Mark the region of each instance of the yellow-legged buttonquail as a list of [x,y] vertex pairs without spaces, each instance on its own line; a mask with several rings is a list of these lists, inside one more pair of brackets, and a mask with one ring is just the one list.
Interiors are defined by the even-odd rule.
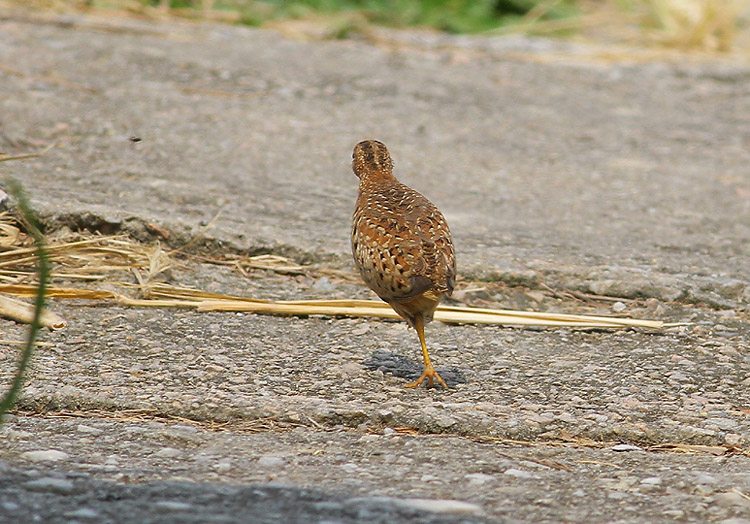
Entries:
[[424,370],[421,376],[406,387],[418,387],[426,378],[430,387],[436,379],[443,387],[448,387],[432,365],[425,343],[424,326],[432,320],[434,312],[443,296],[452,294],[456,274],[454,249],[448,225],[441,212],[423,195],[399,182],[393,175],[393,163],[385,144],[374,140],[364,140],[354,147],[352,169],[360,179],[359,193],[353,218],[351,238],[354,260],[365,282],[381,299],[387,303],[416,330],[423,352]]

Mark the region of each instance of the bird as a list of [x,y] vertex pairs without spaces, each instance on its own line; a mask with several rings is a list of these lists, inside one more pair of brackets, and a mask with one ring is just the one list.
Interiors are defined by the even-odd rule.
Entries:
[[372,290],[416,331],[422,349],[424,368],[420,377],[405,386],[411,388],[419,386],[426,380],[429,388],[436,381],[445,388],[449,388],[433,366],[425,343],[424,328],[432,319],[437,306],[445,295],[450,296],[455,286],[456,262],[454,247],[448,223],[437,207],[420,193],[398,181],[393,174],[393,162],[385,144],[376,140],[363,140],[354,147],[352,158],[352,170],[359,179],[358,195],[352,221],[351,244],[354,261],[366,285]]

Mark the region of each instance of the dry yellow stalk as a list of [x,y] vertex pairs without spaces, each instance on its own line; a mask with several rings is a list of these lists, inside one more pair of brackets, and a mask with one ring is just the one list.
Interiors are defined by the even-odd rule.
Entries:
[[[2,295],[0,295],[0,316],[25,323],[31,323],[34,316],[34,309],[33,305]],[[51,329],[61,329],[67,325],[64,319],[54,312],[44,309],[41,314],[40,321],[42,326]]]
[[[660,329],[677,325],[651,320],[539,313],[522,311],[451,307],[439,306],[434,316],[435,320],[447,323],[487,324],[502,325],[596,328],[614,328],[637,327],[651,329]],[[396,319],[400,318],[388,305],[373,301],[345,301],[337,306],[334,301],[257,302],[250,302],[230,299],[201,301],[197,311],[240,311],[258,313],[286,315],[315,315]]]
[[[358,300],[321,300],[273,301],[217,294],[194,289],[173,286],[163,283],[151,283],[142,288],[148,299],[135,299],[113,291],[53,287],[48,289],[48,296],[60,299],[112,300],[129,307],[171,307],[194,308],[198,311],[225,311],[248,312],[259,314],[296,315],[300,316],[313,315],[399,319],[398,315],[386,304],[380,301]],[[445,323],[470,324],[492,324],[497,325],[620,329],[628,327],[651,329],[662,329],[682,325],[653,320],[521,311],[500,309],[441,306],[436,311],[434,319]],[[25,285],[0,285],[0,292],[25,297],[33,296],[35,286]],[[140,288],[129,284],[119,284],[124,288]]]
[[[49,259],[57,263],[55,276],[81,280],[102,280],[117,272],[128,271],[136,276],[137,284],[116,281],[107,283],[115,290],[53,287],[47,288],[47,296],[52,298],[112,301],[129,307],[170,307],[193,308],[199,311],[242,311],[263,314],[294,315],[316,315],[397,319],[396,313],[386,304],[379,301],[357,300],[325,300],[273,301],[225,295],[156,282],[154,278],[173,266],[169,256],[158,244],[147,246],[137,243],[122,235],[82,237],[69,235],[51,239],[48,244]],[[636,327],[650,329],[660,329],[676,325],[658,321],[608,317],[461,307],[440,306],[435,315],[435,319],[443,322],[454,323],[593,328],[613,328]],[[9,216],[0,214],[0,238],[4,231],[9,239],[15,237],[18,244],[0,253],[0,279],[10,282],[0,286],[0,292],[21,297],[35,297],[36,286],[18,283],[32,276],[30,267],[36,260],[34,248],[23,246],[22,235],[15,235],[16,227]],[[269,269],[282,273],[295,273],[303,271],[302,267],[285,258],[272,255],[252,256],[218,263],[235,265],[240,269],[247,267]],[[133,298],[125,294],[129,290],[137,290],[144,298]],[[49,323],[56,327],[65,324],[59,317]]]

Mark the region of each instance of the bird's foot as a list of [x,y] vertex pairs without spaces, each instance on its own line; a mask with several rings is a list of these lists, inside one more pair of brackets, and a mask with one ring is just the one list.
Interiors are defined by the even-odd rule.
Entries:
[[427,379],[427,383],[428,387],[434,386],[434,380],[437,380],[438,383],[445,388],[448,389],[447,385],[434,368],[431,364],[424,368],[422,375],[415,381],[404,386],[408,388],[413,388],[419,386]]

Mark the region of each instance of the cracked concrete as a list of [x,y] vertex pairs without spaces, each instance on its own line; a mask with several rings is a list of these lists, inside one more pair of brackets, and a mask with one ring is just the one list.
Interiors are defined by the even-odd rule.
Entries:
[[400,178],[428,195],[445,212],[454,232],[464,278],[523,280],[531,274],[549,284],[607,294],[684,300],[729,308],[748,303],[747,269],[750,193],[745,176],[750,134],[747,64],[680,59],[639,63],[637,55],[603,59],[604,51],[562,44],[422,35],[392,38],[380,47],[358,42],[296,42],[267,31],[201,24],[151,24],[70,18],[63,23],[40,23],[11,17],[3,23],[2,62],[19,74],[3,73],[3,150],[12,153],[58,143],[45,157],[11,167],[27,183],[38,207],[49,217],[86,212],[98,217],[139,218],[188,235],[221,212],[209,235],[225,246],[251,251],[270,250],[309,259],[348,260],[347,230],[357,183],[348,166],[352,145],[364,137],[378,137],[391,148]]
[[[743,524],[750,518],[750,428],[747,242],[750,225],[750,187],[746,176],[750,131],[749,67],[742,61],[666,57],[644,60],[634,51],[613,57],[606,49],[525,38],[487,39],[385,31],[373,42],[299,42],[268,31],[215,25],[75,17],[55,18],[1,12],[0,20],[0,151],[17,155],[57,144],[41,158],[0,163],[0,169],[22,180],[49,229],[62,227],[126,233],[141,241],[181,245],[198,235],[210,251],[283,254],[314,265],[297,277],[256,271],[247,276],[188,258],[167,277],[176,284],[263,298],[368,298],[361,285],[320,272],[351,269],[347,233],[357,185],[348,165],[353,144],[367,136],[385,141],[395,158],[397,175],[440,205],[452,227],[459,257],[459,301],[495,306],[647,316],[690,324],[659,333],[430,325],[426,336],[438,370],[454,373],[450,391],[402,388],[418,365],[416,339],[401,323],[325,318],[285,318],[175,310],[132,309],[100,303],[54,302],[69,322],[67,329],[42,336],[51,345],[38,351],[17,411],[0,430],[0,522],[235,522],[715,522]],[[7,383],[17,353],[13,346],[0,347],[0,378]],[[26,328],[2,320],[3,339],[21,339]],[[605,297],[578,301],[576,291]]]

